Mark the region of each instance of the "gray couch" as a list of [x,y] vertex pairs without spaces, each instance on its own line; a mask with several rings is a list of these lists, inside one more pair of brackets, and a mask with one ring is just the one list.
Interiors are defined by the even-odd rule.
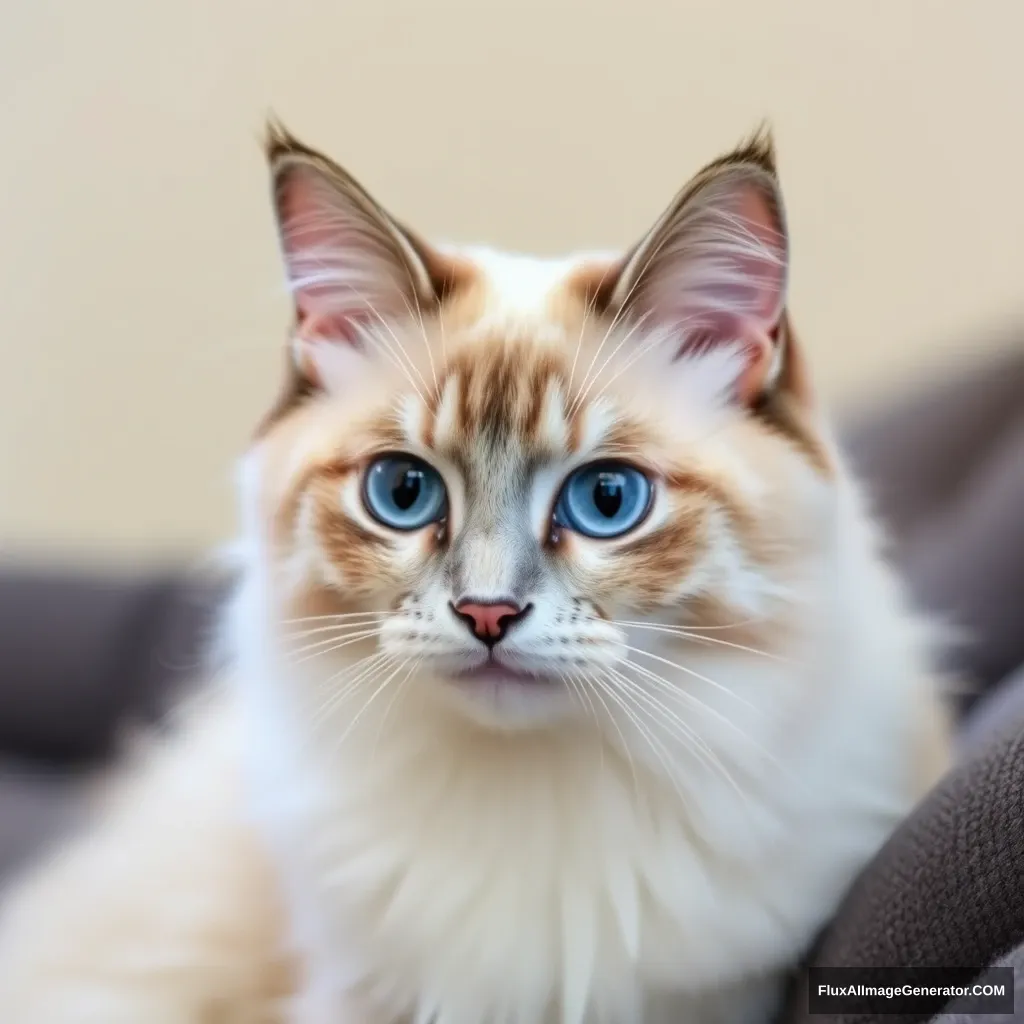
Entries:
[[[893,552],[920,604],[967,627],[969,639],[944,651],[945,666],[966,683],[960,701],[961,753],[958,765],[902,826],[852,887],[842,907],[807,959],[814,966],[958,966],[981,976],[999,961],[1018,965],[1017,1017],[979,1017],[979,1023],[1024,1018],[1024,628],[1024,344],[972,374],[958,374],[868,412],[845,433],[848,452],[870,487],[893,539]],[[53,842],[82,811],[81,780],[112,757],[121,731],[131,722],[159,723],[162,713],[199,664],[223,586],[176,570],[126,574],[11,566],[0,574],[0,880]],[[804,970],[794,976],[786,1023],[810,1019]],[[972,1021],[952,1004],[941,1016],[920,1012],[888,1017],[887,1021]],[[846,1022],[874,1019],[870,1013],[829,1018]]]

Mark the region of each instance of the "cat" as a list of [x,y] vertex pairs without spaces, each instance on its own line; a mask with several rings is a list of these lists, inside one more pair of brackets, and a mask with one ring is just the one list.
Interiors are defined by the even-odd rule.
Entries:
[[907,608],[857,487],[833,441],[787,311],[790,247],[772,141],[764,132],[703,168],[631,250],[551,259],[428,244],[400,224],[343,169],[274,125],[267,146],[281,250],[295,309],[283,389],[240,464],[241,580],[226,617],[228,666],[186,703],[177,726],[132,769],[93,825],[12,889],[0,927],[0,1020],[44,1024],[764,1024],[777,1010],[781,981],[827,921],[855,875],[947,765],[949,742],[943,702],[929,664],[929,631]]

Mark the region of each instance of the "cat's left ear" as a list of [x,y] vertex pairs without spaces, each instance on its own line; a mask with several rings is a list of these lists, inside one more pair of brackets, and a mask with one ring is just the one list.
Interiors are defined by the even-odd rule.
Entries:
[[643,335],[661,333],[676,358],[717,350],[726,358],[722,362],[735,377],[728,382],[739,400],[751,403],[772,386],[781,368],[789,256],[788,236],[770,139],[764,135],[705,168],[676,198],[647,235],[626,257],[610,295],[610,305],[643,322]]

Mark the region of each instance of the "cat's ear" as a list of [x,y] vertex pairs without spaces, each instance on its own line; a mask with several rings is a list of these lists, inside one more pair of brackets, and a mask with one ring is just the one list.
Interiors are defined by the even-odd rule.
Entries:
[[770,139],[763,134],[744,147],[708,166],[682,191],[640,243],[625,258],[610,294],[610,305],[643,324],[643,335],[660,334],[672,349],[672,358],[694,356],[713,351],[723,357],[719,363],[733,376],[728,383],[738,399],[750,403],[771,386],[781,367],[781,327],[785,312],[788,269],[788,239]]
[[387,331],[389,322],[412,314],[436,300],[436,291],[423,249],[348,172],[321,154],[303,145],[277,124],[268,127],[266,147],[272,182],[272,195],[287,281],[295,306],[294,352],[298,368],[312,378],[323,375],[326,366],[350,363],[357,352],[365,352],[375,334]]

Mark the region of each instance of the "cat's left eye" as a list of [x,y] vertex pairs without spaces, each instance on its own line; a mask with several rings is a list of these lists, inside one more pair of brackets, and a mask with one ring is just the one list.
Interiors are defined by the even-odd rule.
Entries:
[[564,483],[556,504],[554,517],[557,524],[591,538],[606,539],[620,536],[637,527],[645,518],[650,507],[653,488],[647,477],[635,468],[621,463],[603,462],[584,466],[574,472]]
[[379,457],[370,464],[365,474],[363,491],[364,503],[371,516],[392,530],[413,531],[443,519],[447,513],[447,492],[440,474],[431,466],[413,456],[398,454]]

